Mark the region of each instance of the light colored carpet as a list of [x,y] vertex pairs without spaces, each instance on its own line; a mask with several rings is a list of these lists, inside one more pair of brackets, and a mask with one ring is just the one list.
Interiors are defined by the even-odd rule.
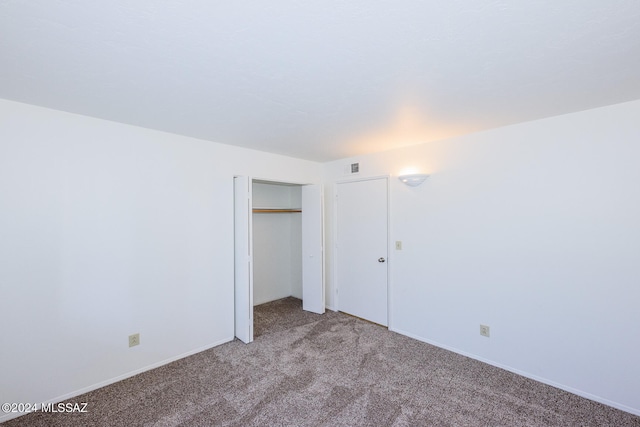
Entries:
[[6,426],[400,426],[640,426],[640,418],[448,351],[390,332],[386,329],[344,314],[329,312],[324,315],[301,313],[299,301],[289,299],[256,307],[255,319],[268,319],[255,329],[260,335],[248,346],[237,340],[75,398],[69,402],[89,402],[89,414],[51,414],[35,413],[7,422]]

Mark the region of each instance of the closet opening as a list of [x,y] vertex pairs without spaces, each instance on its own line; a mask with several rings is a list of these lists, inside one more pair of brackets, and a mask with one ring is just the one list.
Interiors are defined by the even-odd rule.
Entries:
[[[235,297],[236,336],[245,342],[251,342],[254,337],[270,331],[287,329],[287,325],[277,325],[278,319],[304,318],[310,312],[324,314],[323,244],[322,233],[322,194],[320,185],[287,183],[255,179],[247,177],[235,177],[235,242],[236,246],[235,267]],[[278,316],[286,311],[287,316]]]
[[286,310],[294,313],[302,310],[302,220],[301,185],[252,180],[253,249],[254,289],[253,295],[254,317],[254,337],[282,327],[278,322],[285,321],[277,315]]

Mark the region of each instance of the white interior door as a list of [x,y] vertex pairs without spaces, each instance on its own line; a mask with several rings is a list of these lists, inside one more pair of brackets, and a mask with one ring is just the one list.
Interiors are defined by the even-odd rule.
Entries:
[[303,299],[303,309],[309,311],[321,314],[325,312],[325,295],[323,271],[323,224],[322,201],[322,187],[318,185],[306,185],[301,187],[302,229],[302,259],[303,287],[302,291]]
[[388,327],[388,292],[387,288],[388,276],[387,272],[388,246],[388,182],[387,178],[378,178],[337,184],[337,274],[338,306],[341,311]]
[[252,181],[248,176],[234,177],[234,233],[235,249],[234,266],[235,272],[234,276],[235,282],[235,337],[246,343],[253,342],[253,296],[252,223]]

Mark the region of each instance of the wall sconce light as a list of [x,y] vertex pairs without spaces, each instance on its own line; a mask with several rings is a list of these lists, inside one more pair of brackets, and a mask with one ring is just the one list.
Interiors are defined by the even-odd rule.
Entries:
[[399,180],[403,182],[405,184],[409,186],[414,187],[418,186],[424,182],[429,176],[428,174],[405,174],[407,175],[402,175],[398,176]]

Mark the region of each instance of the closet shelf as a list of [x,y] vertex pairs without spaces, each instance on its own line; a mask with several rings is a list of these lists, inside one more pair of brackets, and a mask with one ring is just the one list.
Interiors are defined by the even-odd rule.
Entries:
[[253,208],[253,213],[299,213],[303,211],[299,208]]

